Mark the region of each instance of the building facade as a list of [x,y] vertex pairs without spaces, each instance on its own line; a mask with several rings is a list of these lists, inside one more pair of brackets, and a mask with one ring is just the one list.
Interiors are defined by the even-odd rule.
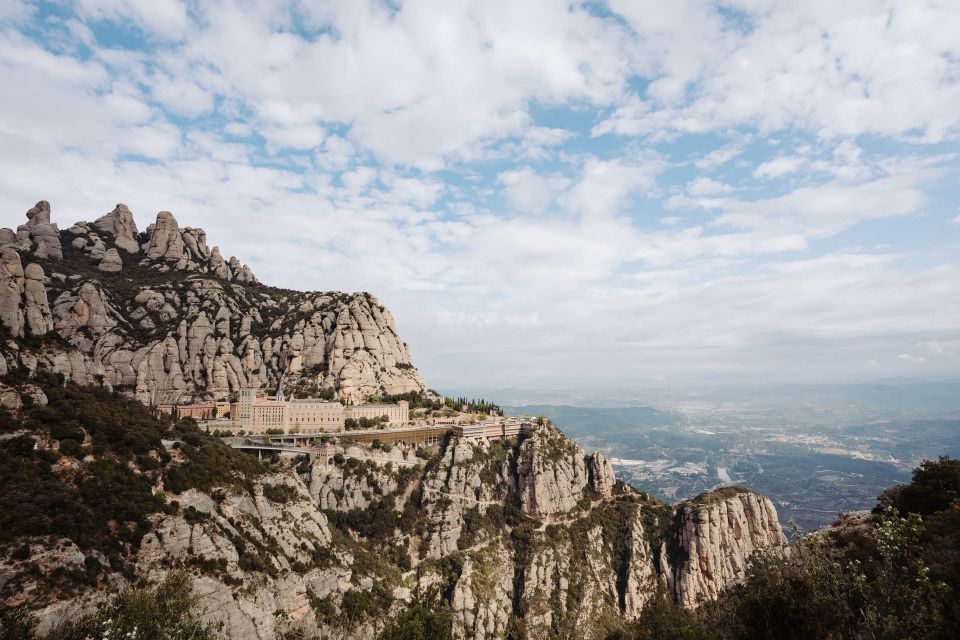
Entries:
[[403,400],[396,404],[379,403],[371,404],[351,405],[344,408],[343,415],[344,419],[349,419],[360,420],[362,417],[370,420],[375,420],[386,416],[388,424],[392,426],[405,424],[409,422],[409,403]]
[[463,425],[456,425],[452,427],[454,435],[467,439],[478,441],[482,440],[486,441],[501,440],[531,431],[537,427],[534,422],[513,417],[492,419],[473,424]]
[[259,396],[256,389],[245,388],[240,390],[237,401],[233,403],[219,402],[196,403],[188,405],[158,405],[157,409],[176,418],[187,417],[208,421],[229,416],[229,423],[221,420],[217,427],[241,429],[248,433],[260,434],[279,431],[293,433],[339,432],[344,429],[345,420],[349,418],[374,420],[385,416],[390,426],[399,426],[409,423],[409,402],[352,405],[345,407],[341,403],[309,398],[303,399]]

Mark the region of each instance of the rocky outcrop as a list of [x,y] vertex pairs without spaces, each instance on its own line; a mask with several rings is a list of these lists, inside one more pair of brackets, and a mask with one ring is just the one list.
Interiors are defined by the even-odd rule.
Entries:
[[20,250],[26,252],[32,252],[37,258],[59,260],[63,257],[59,230],[56,225],[51,223],[50,212],[50,204],[46,201],[39,201],[34,207],[26,212],[27,223],[19,226],[16,235],[17,245]]
[[0,320],[10,331],[15,337],[23,337],[24,318],[22,308],[22,302],[24,279],[24,274],[19,254],[15,249],[5,247],[0,252]]
[[500,543],[485,548],[466,558],[453,590],[451,598],[451,607],[453,615],[452,637],[458,640],[470,640],[476,638],[504,638],[512,610],[514,564],[509,550]]
[[524,442],[518,465],[518,486],[524,511],[532,516],[545,517],[571,511],[585,498],[589,498],[588,491],[598,496],[609,497],[615,481],[611,464],[598,454],[588,456],[554,427],[546,426],[536,430],[532,436]]
[[44,335],[53,329],[53,320],[47,297],[47,293],[44,285],[45,277],[43,269],[39,265],[31,263],[24,270],[23,295],[23,303],[26,325],[32,335],[37,336]]
[[141,250],[137,240],[138,232],[132,213],[127,206],[121,203],[116,205],[114,210],[98,219],[94,222],[94,226],[101,231],[112,235],[116,246],[128,253],[137,253]]
[[110,248],[104,252],[103,257],[97,267],[100,271],[114,273],[122,270],[122,260],[117,248]]
[[468,515],[483,519],[490,507],[503,505],[507,500],[510,487],[514,480],[510,472],[510,456],[502,449],[486,443],[474,443],[463,440],[453,440],[444,452],[436,468],[427,474],[422,481],[422,500],[425,512],[426,529],[422,546],[425,557],[439,558],[459,550]]
[[[769,498],[747,490],[728,488],[705,494],[687,503],[681,503],[676,510],[680,522],[674,546],[679,552],[666,576],[668,585],[674,593],[678,602],[684,606],[693,607],[703,600],[715,599],[721,590],[743,578],[750,556],[757,551],[781,552],[787,545],[775,508]],[[662,555],[667,556],[666,547]]]
[[[324,597],[350,590],[351,571],[346,567],[312,568],[294,573],[290,569],[296,563],[308,568],[315,564],[312,558],[332,544],[326,517],[317,510],[303,484],[289,473],[264,477],[256,482],[253,493],[228,494],[219,504],[207,494],[191,490],[177,496],[182,509],[201,514],[188,519],[181,515],[162,518],[155,531],[144,536],[136,559],[138,575],[158,582],[172,566],[189,564],[191,558],[200,558],[215,571],[205,572],[196,580],[195,587],[202,602],[218,604],[210,608],[209,619],[223,623],[225,638],[272,638],[279,634],[278,619],[292,618],[305,624],[304,630],[319,634],[315,621],[303,615],[309,610],[310,597]],[[241,554],[255,554],[262,549],[270,550],[262,558],[274,566],[251,582],[251,576],[242,569]],[[282,503],[274,502],[263,495],[265,485],[287,487],[291,497]],[[249,583],[250,590],[236,590],[230,585],[236,582]],[[275,615],[279,610],[285,614],[282,618]]]
[[5,247],[0,252],[0,321],[17,337],[23,337],[27,331],[32,336],[42,336],[53,329],[53,320],[48,302],[43,269],[37,264],[32,263],[22,268],[19,252],[10,247]]
[[[345,512],[370,509],[387,496],[398,496],[405,486],[399,469],[410,469],[418,463],[413,450],[398,446],[391,449],[390,453],[378,456],[368,455],[379,451],[370,452],[358,447],[351,447],[346,450],[338,446],[337,451],[352,461],[348,465],[318,464],[312,465],[309,480],[310,493],[320,509]],[[404,503],[395,501],[394,510],[400,511]]]
[[[262,288],[249,268],[234,257],[224,260],[218,248],[209,249],[203,229],[179,226],[171,212],[161,212],[143,235],[138,233],[131,211],[122,203],[93,223],[76,222],[63,234],[70,239],[61,251],[58,231],[54,250],[49,204],[41,201],[16,233],[0,229],[0,320],[19,338],[27,329],[36,334],[54,330],[79,350],[85,366],[78,367],[74,355],[54,353],[54,343],[45,354],[23,352],[3,354],[5,361],[26,357],[68,368],[57,371],[80,382],[93,382],[101,376],[108,385],[132,391],[144,402],[184,402],[196,398],[225,398],[247,384],[276,389],[282,380],[288,388],[337,390],[343,400],[363,401],[367,396],[422,391],[425,387],[388,311],[370,294],[304,293]],[[52,267],[48,281],[39,273],[56,256],[70,258]],[[27,274],[22,269],[33,257],[41,262]],[[103,275],[123,272],[122,280]]]
[[176,221],[171,212],[161,211],[158,215],[154,224],[148,227],[149,240],[143,248],[148,258],[179,261],[183,255],[185,247],[182,236]]

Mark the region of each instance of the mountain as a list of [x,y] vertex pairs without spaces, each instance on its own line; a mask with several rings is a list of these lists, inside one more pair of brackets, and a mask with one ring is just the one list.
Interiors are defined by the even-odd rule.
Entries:
[[672,506],[618,482],[603,455],[586,453],[546,420],[528,433],[502,441],[480,442],[450,436],[432,447],[338,442],[333,459],[257,460],[202,432],[188,419],[177,422],[152,412],[144,403],[227,396],[245,384],[330,391],[344,397],[426,391],[388,312],[370,294],[303,293],[266,287],[235,259],[225,260],[200,229],[182,228],[165,211],[141,234],[123,204],[92,223],[79,222],[62,232],[50,220],[50,206],[40,201],[17,231],[0,230],[0,317],[5,333],[0,352],[0,599],[5,607],[0,624],[29,627],[55,638],[116,636],[139,618],[144,629],[159,623],[144,612],[168,610],[170,630],[191,614],[191,630],[234,638],[425,638],[423,628],[453,638],[604,638],[665,599],[689,610],[701,606],[742,580],[758,553],[782,557],[788,546],[772,503],[765,497],[740,487],[720,489]]
[[330,390],[359,399],[378,394],[397,394],[425,391],[424,384],[396,330],[392,315],[370,293],[298,292],[264,286],[235,258],[224,259],[218,247],[209,248],[203,229],[179,226],[172,213],[162,211],[144,232],[138,232],[132,213],[122,203],[92,223],[78,222],[61,232],[51,220],[50,204],[43,200],[27,212],[27,221],[15,231],[0,228],[0,319],[14,338],[27,338],[38,347],[26,360],[9,350],[4,353],[9,365],[34,369],[41,363],[70,380],[84,384],[99,383],[131,393],[145,403],[186,401],[192,398],[224,398],[246,384],[275,389],[281,384]]

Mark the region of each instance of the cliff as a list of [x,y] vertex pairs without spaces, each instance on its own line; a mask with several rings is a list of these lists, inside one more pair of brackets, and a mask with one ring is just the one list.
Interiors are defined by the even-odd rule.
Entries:
[[26,356],[12,343],[2,351],[6,368],[24,366],[32,370],[40,363],[80,384],[99,382],[132,393],[145,403],[185,401],[195,397],[222,398],[246,384],[275,388],[280,385],[333,389],[358,401],[375,394],[396,394],[424,390],[423,381],[413,365],[406,345],[398,336],[392,315],[372,295],[280,290],[261,285],[248,268],[233,257],[225,260],[216,246],[209,248],[203,229],[180,227],[171,212],[160,212],[143,233],[138,232],[132,213],[122,204],[92,223],[78,221],[62,233],[50,220],[50,205],[42,200],[27,213],[28,222],[16,230],[0,229],[0,320],[13,337],[28,338],[35,348]]
[[662,556],[668,556],[668,545],[672,542],[677,553],[665,574],[667,583],[679,603],[685,606],[695,606],[702,601],[715,599],[723,588],[743,578],[749,560],[755,551],[786,548],[787,542],[778,519],[776,510],[769,498],[744,489],[734,488],[723,488],[697,497],[690,501],[682,503],[675,509],[677,528],[676,539],[663,544]]

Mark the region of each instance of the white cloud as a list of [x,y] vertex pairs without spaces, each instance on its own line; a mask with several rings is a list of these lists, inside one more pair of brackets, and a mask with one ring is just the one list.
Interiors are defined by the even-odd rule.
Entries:
[[252,134],[253,130],[251,126],[242,122],[229,122],[224,127],[224,132],[229,135],[242,138],[250,136]]
[[781,156],[765,162],[756,168],[752,174],[755,178],[768,179],[778,178],[790,174],[795,173],[805,166],[808,162],[805,158],[794,156]]
[[920,364],[927,362],[925,358],[916,356],[906,353],[902,353],[896,357],[899,360],[907,362],[912,362]]
[[848,228],[862,220],[907,215],[917,212],[927,199],[921,185],[935,176],[935,172],[916,171],[882,178],[854,185],[834,181],[813,187],[802,187],[782,196],[754,201],[739,201],[731,199],[721,199],[709,204],[725,211],[717,220],[718,224],[752,229],[795,230],[803,232],[812,237],[826,237]]
[[960,352],[960,339],[937,340],[925,341],[917,343],[916,347],[929,353],[938,355],[945,354],[951,354]]
[[504,194],[508,202],[518,211],[532,213],[541,213],[548,207],[555,197],[554,190],[548,181],[528,168],[518,170],[503,172],[498,175],[498,180],[503,186]]
[[146,30],[165,38],[179,39],[185,36],[189,26],[186,5],[179,0],[77,0],[75,7],[79,15],[90,20],[129,21]]
[[610,216],[619,213],[629,195],[635,192],[651,191],[656,185],[656,175],[664,169],[664,164],[660,159],[652,156],[634,161],[617,159],[613,160],[601,160],[592,156],[585,161],[579,181],[562,198],[564,205],[573,210],[594,217]]
[[924,142],[956,138],[960,116],[953,107],[960,95],[960,81],[955,73],[954,40],[950,35],[960,29],[960,6],[952,3],[912,3],[907,6],[890,0],[872,3],[777,3],[766,8],[744,7],[745,24],[719,22],[718,7],[697,3],[692,16],[686,6],[674,12],[674,3],[654,11],[639,3],[614,4],[642,34],[647,16],[658,26],[663,13],[688,20],[692,26],[689,38],[676,27],[665,31],[687,49],[675,58],[675,49],[667,44],[653,50],[643,41],[636,43],[637,56],[650,56],[662,74],[654,84],[671,88],[670,92],[648,91],[651,101],[636,101],[618,109],[597,128],[627,135],[661,135],[669,131],[700,133],[727,126],[749,125],[766,132],[798,127],[825,137],[845,137],[869,134],[911,137]]
[[21,22],[25,20],[34,13],[35,9],[33,6],[24,0],[7,0],[0,4],[0,21],[9,22]]
[[337,171],[345,169],[350,165],[357,153],[353,144],[338,135],[332,135],[325,138],[322,145],[322,149],[317,150],[315,157],[315,161],[320,168],[329,171]]
[[733,191],[733,187],[727,184],[705,177],[699,177],[687,183],[686,188],[687,193],[693,196],[703,196],[716,195]]
[[153,97],[162,105],[172,113],[194,117],[210,112],[214,105],[213,94],[209,91],[204,89],[194,82],[188,80],[178,79],[167,76],[160,76],[155,78],[151,84]]
[[698,169],[706,171],[715,169],[723,165],[743,153],[746,144],[743,140],[725,145],[706,154],[702,157],[695,161],[695,165]]
[[[927,143],[955,140],[957,124],[956,8],[928,3],[737,3],[738,23],[709,2],[612,2],[622,21],[585,6],[543,1],[471,3],[250,3],[108,2],[61,5],[69,20],[20,31],[31,10],[21,5],[0,31],[0,85],[17,88],[0,101],[0,217],[13,228],[36,199],[50,199],[60,225],[104,214],[119,200],[131,205],[143,229],[159,209],[172,209],[183,225],[204,226],[211,241],[252,264],[262,280],[282,286],[372,290],[390,306],[430,383],[544,381],[634,380],[638,376],[740,375],[757,377],[895,375],[909,369],[891,353],[926,359],[923,372],[955,373],[960,271],[943,219],[960,221],[941,189],[955,172],[958,160]],[[138,27],[132,50],[96,41],[105,29]]]

